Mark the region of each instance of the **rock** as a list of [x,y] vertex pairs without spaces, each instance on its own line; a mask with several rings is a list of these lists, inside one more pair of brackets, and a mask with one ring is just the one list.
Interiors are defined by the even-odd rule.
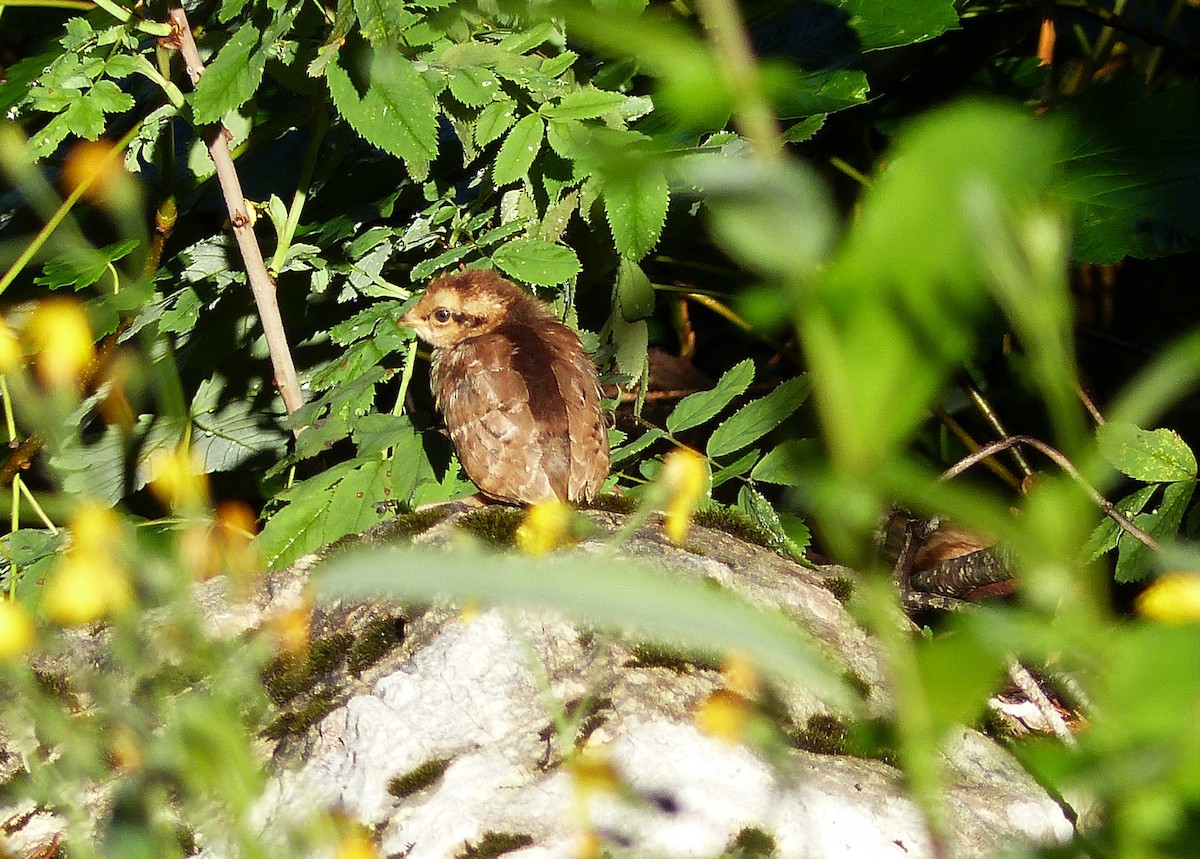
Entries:
[[[883,760],[820,752],[822,729],[837,734],[841,715],[799,689],[780,689],[777,725],[788,742],[756,749],[707,735],[696,728],[695,709],[725,685],[718,667],[699,658],[577,626],[553,613],[496,609],[460,614],[443,608],[407,615],[405,641],[348,686],[344,703],[282,742],[262,819],[267,830],[321,808],[336,808],[376,830],[385,855],[432,859],[506,852],[522,857],[577,857],[596,842],[636,854],[689,857],[753,850],[781,857],[933,856],[933,850],[918,807],[906,795],[899,770]],[[640,530],[621,552],[684,575],[710,578],[755,602],[786,608],[868,689],[867,707],[879,714],[887,708],[878,651],[830,591],[829,580],[851,575],[841,568],[810,569],[718,530],[695,528],[685,548],[674,547],[652,526]],[[998,744],[974,730],[962,730],[944,749],[952,784],[945,801],[955,857],[985,857],[1018,845],[1063,842],[1073,831],[1062,810]],[[590,513],[605,532],[619,524],[616,514]],[[325,606],[322,624],[346,615],[351,606]],[[447,521],[420,540],[442,541],[455,523]]]

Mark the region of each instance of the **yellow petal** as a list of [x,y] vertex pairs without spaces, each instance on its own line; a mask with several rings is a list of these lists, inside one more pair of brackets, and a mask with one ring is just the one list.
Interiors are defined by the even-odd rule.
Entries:
[[198,461],[187,448],[181,446],[174,448],[161,448],[151,455],[149,465],[151,475],[150,488],[157,498],[172,509],[178,511],[193,511],[206,504],[209,496],[208,478]]
[[697,728],[707,735],[733,743],[739,743],[744,740],[751,713],[749,703],[739,694],[726,690],[718,690],[707,697],[695,710],[694,717]]
[[0,317],[0,373],[8,373],[12,372],[21,366],[23,359],[23,353],[18,340],[16,336],[4,320]]
[[41,381],[48,387],[81,387],[85,373],[96,355],[90,323],[80,303],[72,299],[54,298],[40,301],[30,315],[24,333],[28,348],[34,359],[34,368]]
[[44,602],[47,614],[54,621],[65,626],[77,626],[91,624],[125,608],[133,601],[132,589],[124,573],[106,554],[95,552],[86,554],[73,550],[68,552],[58,564],[46,587]]
[[573,542],[573,511],[569,505],[556,499],[537,503],[529,508],[521,525],[516,532],[516,544],[525,552],[532,555],[544,555],[555,549]]
[[664,528],[669,538],[676,544],[682,543],[690,527],[690,521],[707,488],[708,474],[704,458],[689,448],[681,447],[673,450],[665,457],[661,474],[662,483],[667,492]]
[[28,652],[34,642],[36,635],[34,626],[27,611],[21,606],[6,599],[0,602],[0,660],[13,660]]
[[335,859],[380,859],[381,855],[378,849],[370,839],[360,834],[353,834],[344,838],[338,846],[335,855]]
[[1177,572],[1165,572],[1149,586],[1138,598],[1136,602],[1137,611],[1143,616],[1163,623],[1175,625],[1190,623],[1200,623],[1200,574],[1191,572]]

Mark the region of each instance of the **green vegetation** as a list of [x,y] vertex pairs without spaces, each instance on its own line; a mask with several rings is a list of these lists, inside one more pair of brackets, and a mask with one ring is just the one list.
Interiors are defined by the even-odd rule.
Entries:
[[[10,453],[0,466],[9,528],[0,545],[7,599],[0,602],[0,717],[30,770],[6,779],[5,798],[29,798],[63,813],[70,856],[184,856],[198,843],[245,857],[277,855],[248,822],[265,780],[254,743],[306,728],[338,702],[314,681],[314,660],[364,671],[401,639],[398,617],[350,642],[310,641],[307,609],[245,639],[216,636],[187,601],[193,583],[221,573],[243,594],[295,559],[386,522],[407,537],[440,518],[417,507],[471,494],[432,408],[417,341],[394,322],[429,277],[464,266],[489,266],[528,286],[578,329],[599,363],[614,412],[609,509],[664,510],[668,535],[682,545],[692,515],[801,558],[809,547],[862,571],[852,593],[836,578],[829,585],[882,644],[897,702],[887,725],[852,724],[863,696],[781,615],[755,611],[725,591],[653,576],[604,556],[499,557],[477,568],[420,546],[343,547],[330,560],[326,594],[391,594],[426,604],[441,596],[560,608],[602,628],[629,627],[667,653],[740,651],[766,674],[807,684],[846,717],[851,748],[868,727],[904,773],[935,844],[945,844],[941,742],[957,725],[978,724],[1012,657],[1071,676],[1087,694],[1077,743],[1012,740],[1021,762],[1056,795],[1093,797],[1099,823],[1055,855],[1171,856],[1193,850],[1199,827],[1200,504],[1196,501],[1200,311],[1194,280],[1200,234],[1200,87],[1195,48],[1200,9],[1181,0],[1073,4],[976,0],[765,2],[423,2],[220,0],[185,14],[177,3],[33,3],[0,7],[5,66],[0,92],[0,396]],[[893,506],[949,521],[1000,544],[1019,583],[1016,596],[908,635],[874,535]],[[512,542],[520,514],[490,510],[472,515],[487,538]],[[492,834],[463,855],[497,855],[530,842]],[[113,792],[111,813],[91,820],[78,798],[101,788]],[[805,729],[839,748],[842,721]],[[766,856],[771,845],[753,839],[729,851]],[[993,455],[969,469],[963,459],[982,446]]]

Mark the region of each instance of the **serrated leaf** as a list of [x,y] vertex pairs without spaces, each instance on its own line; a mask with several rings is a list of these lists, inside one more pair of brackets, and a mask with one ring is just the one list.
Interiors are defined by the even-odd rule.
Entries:
[[343,66],[344,56],[327,68],[326,77],[335,106],[356,131],[369,142],[403,159],[411,175],[422,180],[428,173],[429,164],[437,155],[437,120],[440,113],[435,99],[421,76],[409,60],[393,52],[376,52],[371,67],[371,80],[366,92],[361,97]]
[[746,452],[731,463],[720,468],[712,475],[710,487],[710,497],[713,489],[736,477],[743,475],[752,468],[759,457],[759,451],[755,449]]
[[489,103],[501,92],[499,81],[490,70],[475,67],[451,71],[449,78],[449,87],[452,94],[460,103],[469,107],[480,107]]
[[521,180],[527,175],[542,145],[545,129],[545,122],[538,114],[530,114],[518,121],[508,133],[497,155],[493,168],[493,183],[499,187]]
[[[1160,542],[1170,542],[1176,538],[1185,512],[1195,490],[1196,483],[1191,480],[1168,484],[1164,490],[1162,502],[1154,512],[1140,514],[1133,518],[1134,523]],[[1151,571],[1155,556],[1150,548],[1127,533],[1121,533],[1118,543],[1118,555],[1115,573],[1116,581],[1124,583],[1142,579]]]
[[658,241],[664,225],[670,198],[668,183],[661,166],[657,163],[625,164],[622,169],[607,172],[604,177],[601,190],[606,215],[617,250],[624,257],[634,260],[642,259]]
[[713,418],[735,398],[744,392],[753,380],[755,371],[753,361],[749,359],[745,359],[723,374],[712,390],[694,393],[680,400],[666,421],[667,430],[673,434],[678,433],[702,424]]
[[250,396],[243,395],[238,398],[227,397],[225,393],[225,381],[219,378],[210,378],[200,385],[190,407],[192,426],[192,447],[202,460],[204,473],[231,471],[258,454],[266,452],[284,453],[288,436]]
[[406,25],[411,22],[414,16],[410,12],[406,12],[402,4],[386,0],[354,0],[354,8],[363,36],[375,46],[395,46],[401,44]]
[[805,479],[799,467],[802,463],[813,461],[818,450],[818,441],[811,439],[795,439],[785,441],[768,452],[751,472],[751,479],[779,485],[794,486],[804,485]]
[[65,286],[71,286],[77,290],[93,285],[109,272],[109,264],[125,257],[141,244],[139,240],[133,239],[115,243],[87,254],[80,254],[47,262],[43,268],[42,274],[35,278],[35,283],[53,289]]
[[570,119],[579,120],[597,118],[616,110],[625,102],[626,97],[618,93],[588,88],[567,93],[556,104],[544,106],[538,111],[548,119]]
[[1130,477],[1146,482],[1171,482],[1194,479],[1197,475],[1197,462],[1194,454],[1178,434],[1169,429],[1143,430],[1129,423],[1111,421],[1097,428],[1097,439],[1100,452],[1113,467]]
[[541,74],[551,79],[556,78],[569,69],[579,57],[574,51],[565,51],[557,56],[543,60],[539,70]]
[[474,135],[476,145],[482,148],[500,137],[514,122],[515,101],[506,99],[490,104],[484,108],[476,120]]
[[768,395],[746,405],[718,427],[708,441],[707,452],[712,457],[721,456],[741,449],[757,440],[780,424],[796,410],[807,398],[811,386],[806,375],[786,381]]
[[379,413],[373,413],[364,416],[356,421],[351,435],[360,456],[377,454],[386,449],[397,445],[398,441],[415,434],[411,421],[407,416]]
[[664,432],[656,427],[648,430],[639,437],[620,447],[613,450],[611,456],[611,462],[614,466],[638,454],[660,439],[665,437]]
[[235,33],[207,66],[196,87],[193,99],[194,120],[199,124],[218,123],[226,113],[236,109],[249,100],[260,84],[265,66],[266,56],[264,52],[255,52],[261,37],[260,31],[249,21]]
[[[1083,555],[1089,564],[1117,546],[1119,536],[1123,532],[1111,517],[1105,516],[1093,531],[1084,546]],[[1145,486],[1117,502],[1114,507],[1129,519],[1141,512],[1158,488],[1154,485]]]
[[451,266],[475,252],[475,248],[470,245],[461,245],[448,250],[434,258],[426,260],[414,266],[410,273],[410,278],[415,282],[421,282],[438,270]]
[[578,258],[573,250],[565,246],[531,238],[521,238],[505,244],[492,254],[491,258],[497,267],[510,276],[527,283],[544,286],[551,286],[563,283],[578,274],[581,268]]
[[622,315],[630,322],[649,317],[654,312],[655,296],[653,286],[648,278],[636,263],[622,257],[619,261],[615,287]]
[[771,538],[771,548],[784,552],[799,560],[804,559],[804,547],[792,540],[773,505],[760,492],[748,485],[743,485],[739,490],[738,507],[769,533]]

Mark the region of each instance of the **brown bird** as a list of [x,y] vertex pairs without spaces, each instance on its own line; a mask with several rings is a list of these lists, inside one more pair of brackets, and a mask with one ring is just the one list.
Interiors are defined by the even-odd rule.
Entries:
[[607,431],[600,405],[596,370],[575,332],[558,321],[546,306],[491,270],[468,270],[434,279],[418,302],[399,321],[432,346],[431,382],[438,408],[442,411],[459,458],[468,476],[487,496],[510,503],[531,504],[548,500],[591,501],[598,493],[610,467]]

